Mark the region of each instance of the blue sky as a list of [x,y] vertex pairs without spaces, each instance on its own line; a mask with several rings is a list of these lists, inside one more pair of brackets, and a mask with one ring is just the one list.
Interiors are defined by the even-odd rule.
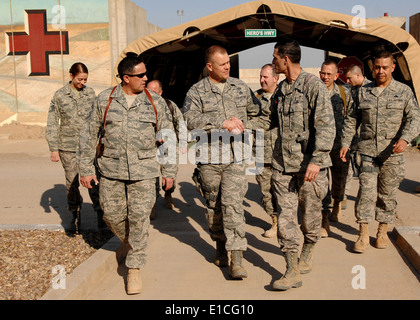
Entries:
[[[233,7],[251,1],[239,0],[144,0],[132,0],[134,3],[147,10],[148,18],[150,22],[164,28],[172,27],[180,23],[180,19],[177,14],[177,10],[184,10],[183,22],[191,21],[219,11]],[[294,0],[288,2],[311,7],[352,15],[352,8],[356,5],[363,5],[366,9],[367,18],[380,17],[386,12],[391,16],[403,16],[407,17],[420,12],[420,0],[322,0]]]
[[[180,23],[180,18],[177,14],[177,10],[183,10],[184,14],[182,18],[183,23],[187,22],[248,2],[243,0],[138,0],[131,0],[135,3],[146,10],[149,22],[164,28],[172,27]],[[420,0],[327,0],[294,0],[289,2],[315,8],[337,12],[350,15],[357,15],[352,13],[353,6],[360,5],[365,6],[366,14],[366,18],[375,18],[383,16],[385,12],[394,17],[406,17],[408,26],[409,17],[420,12]],[[240,68],[258,68],[267,62],[272,62],[273,43],[248,50],[240,54]],[[302,67],[319,67],[322,62],[324,57],[324,53],[318,50],[305,48],[303,52],[302,63]]]

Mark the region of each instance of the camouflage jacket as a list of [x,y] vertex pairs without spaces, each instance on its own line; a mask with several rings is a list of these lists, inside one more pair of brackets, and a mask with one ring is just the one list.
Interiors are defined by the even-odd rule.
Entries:
[[374,81],[359,88],[358,96],[359,104],[353,102],[345,120],[342,143],[343,147],[348,148],[355,133],[358,126],[360,126],[360,133],[358,145],[358,150],[363,154],[383,161],[393,154],[392,150],[395,143],[400,139],[410,142],[419,133],[419,110],[417,102],[412,91],[408,86],[393,79],[389,85],[380,93]]
[[[336,131],[333,111],[330,96],[327,88],[323,82],[317,77],[304,71],[303,70],[291,87],[287,79],[283,80],[278,86],[272,98],[271,126],[278,126],[278,136],[273,157],[273,168],[286,173],[306,172],[306,168],[309,163],[319,165],[322,169],[331,166],[330,152],[332,148]],[[303,140],[306,140],[307,148],[303,147]]]
[[341,148],[341,140],[345,114],[348,109],[348,106],[351,100],[351,93],[349,89],[344,86],[340,86],[344,91],[344,96],[341,94],[339,85],[334,82],[334,87],[330,93],[331,101],[334,113],[335,122],[336,126],[336,134],[334,142],[333,149],[338,150]]
[[185,124],[183,115],[180,109],[176,104],[176,103],[171,100],[167,99],[165,99],[166,102],[168,106],[168,111],[174,127],[178,142],[180,138],[180,134],[184,131],[186,132]]
[[[200,129],[204,132],[208,134],[207,142],[202,150],[206,150],[201,155],[199,147],[197,156],[199,162],[217,164],[235,161],[242,161],[244,158],[242,135],[239,136],[239,142],[235,138],[235,144],[230,139],[226,130],[222,129],[224,121],[235,117],[239,119],[243,122],[246,129],[253,129],[269,127],[268,116],[263,114],[260,103],[251,90],[245,83],[238,79],[231,77],[227,79],[223,92],[206,77],[202,80],[191,87],[187,94],[182,110],[186,122],[188,130]],[[252,153],[252,135],[249,147],[249,152]],[[218,135],[224,136],[224,139],[217,139]],[[243,150],[237,153],[232,150]],[[217,154],[211,151],[217,149]]]
[[[278,128],[272,128],[272,129],[264,131],[264,164],[271,164],[272,162],[273,154],[278,133]],[[265,114],[270,115],[271,93],[267,93],[260,89],[255,92],[256,97],[260,100],[263,111]]]
[[85,87],[80,91],[80,95],[76,97],[74,90],[72,90],[69,83],[57,91],[56,92],[51,101],[48,116],[46,132],[46,137],[50,151],[59,151],[57,150],[76,152],[78,148],[79,138],[79,133],[94,105],[95,99],[95,93],[93,89],[89,87]]
[[[165,100],[157,94],[150,92],[157,110],[158,125],[156,130],[156,114],[144,91],[138,95],[132,105],[129,108],[120,84],[111,96],[113,99],[106,117],[105,133],[102,141],[104,146],[103,156],[98,159],[98,168],[101,174],[111,179],[128,180],[132,181],[153,178],[158,176],[160,167],[157,157],[156,132],[162,129],[169,129],[172,133],[172,143],[176,144],[176,138]],[[112,88],[109,88],[98,95],[94,108],[85,125],[80,137],[79,167],[81,176],[87,176],[95,174],[94,162],[99,132],[103,122],[105,109],[108,103]],[[175,178],[177,165],[176,160],[171,164],[162,165],[162,176]]]

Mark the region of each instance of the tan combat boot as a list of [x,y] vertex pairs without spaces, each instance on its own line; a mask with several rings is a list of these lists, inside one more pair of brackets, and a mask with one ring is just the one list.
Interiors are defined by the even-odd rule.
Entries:
[[266,230],[263,236],[267,238],[271,238],[277,236],[277,232],[278,228],[277,223],[278,219],[277,215],[275,215],[271,217],[272,219],[272,225],[270,229]]
[[229,275],[234,279],[240,279],[247,278],[247,273],[245,269],[243,268],[242,264],[242,260],[243,252],[241,251],[231,251],[231,263],[229,269]]
[[175,206],[174,206],[172,198],[172,194],[170,193],[165,192],[165,197],[164,195],[165,201],[165,205],[167,209],[169,209],[173,210]]
[[334,200],[333,203],[333,207],[331,215],[331,221],[338,222],[341,220],[341,202],[336,200]]
[[128,295],[132,295],[141,293],[142,289],[142,282],[140,276],[140,269],[131,269],[131,267],[128,271],[127,282],[127,293]]
[[378,228],[377,237],[375,245],[375,247],[379,249],[383,249],[387,248],[389,240],[387,233],[387,224],[385,223],[380,223]]
[[274,281],[272,288],[275,290],[279,290],[283,291],[292,288],[297,288],[302,286],[302,282],[298,264],[298,254],[295,252],[286,252],[285,256],[286,262],[286,271],[281,279]]
[[341,203],[341,209],[344,210],[347,208],[347,198],[345,197]]
[[306,243],[306,241],[303,245],[302,251],[300,256],[298,265],[300,273],[303,274],[309,273],[312,269],[313,259],[313,253],[315,244],[313,243]]
[[320,232],[320,236],[323,238],[329,237],[328,236],[329,231],[330,233],[329,216],[329,210],[322,210],[322,224]]
[[355,243],[354,246],[353,251],[359,253],[364,253],[369,245],[369,238],[368,223],[360,223],[359,227],[360,227],[359,237]]
[[225,247],[226,243],[225,241],[220,240],[216,240],[216,255],[213,263],[219,267],[224,267],[228,266],[228,255]]

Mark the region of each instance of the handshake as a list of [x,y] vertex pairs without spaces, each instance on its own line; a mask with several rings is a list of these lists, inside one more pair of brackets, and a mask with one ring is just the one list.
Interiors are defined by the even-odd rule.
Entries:
[[235,135],[241,134],[244,132],[245,128],[243,122],[239,119],[235,117],[233,117],[229,120],[225,120],[223,124],[223,129],[226,129],[231,133]]

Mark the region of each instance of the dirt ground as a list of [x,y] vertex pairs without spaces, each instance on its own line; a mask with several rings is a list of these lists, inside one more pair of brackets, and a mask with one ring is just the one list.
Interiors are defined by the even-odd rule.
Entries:
[[[63,203],[65,202],[63,186],[58,184],[63,182],[64,177],[60,164],[52,164],[49,160],[49,153],[45,137],[45,127],[37,125],[26,125],[14,123],[0,127],[0,174],[5,185],[1,188],[3,196],[0,202],[0,225],[14,223],[20,224],[47,223],[61,223],[64,227],[68,221],[67,212]],[[1,248],[0,262],[3,277],[0,282],[0,291],[7,290],[9,296],[2,296],[0,299],[38,299],[47,287],[50,280],[44,275],[51,273],[50,267],[56,256],[61,257],[65,256],[71,257],[78,253],[84,252],[84,259],[92,254],[98,248],[82,237],[69,238],[62,235],[59,240],[66,244],[60,247],[67,247],[65,252],[57,252],[57,247],[53,242],[46,240],[45,235],[37,233],[36,236],[31,236],[34,232],[19,233],[13,242],[14,236],[4,232],[0,237],[8,241],[0,241],[7,244],[8,250]],[[420,193],[416,193],[416,187],[420,185],[420,150],[412,146],[406,153],[406,174],[398,192],[398,201],[397,218],[394,225],[411,226],[420,226]],[[54,248],[54,255],[48,259],[46,254],[42,256],[41,263],[35,263],[35,267],[30,266],[26,259],[16,259],[15,252],[25,252],[25,256],[36,262],[36,257],[40,257],[39,252],[48,252],[48,243]],[[44,195],[49,191],[54,192],[56,203],[48,202],[49,210],[40,210],[40,205],[45,208]],[[250,187],[245,203],[249,202],[251,198],[257,202],[260,197],[257,189]],[[347,208],[346,213],[346,223],[350,224],[355,223],[351,208]],[[352,183],[352,191],[349,200],[353,202],[357,193],[357,182],[355,179]],[[88,220],[94,220],[94,215],[92,209],[86,206]],[[12,292],[10,288],[10,283],[14,283],[20,290]],[[50,232],[45,231],[47,238],[51,238]],[[27,196],[20,196],[17,188]],[[80,262],[74,260],[70,262],[76,265]],[[43,270],[39,269],[41,264],[46,266]],[[53,183],[55,188],[47,190]],[[31,292],[28,288],[34,288],[36,292]],[[66,268],[69,273],[73,266]],[[269,224],[264,222],[264,228]],[[178,183],[183,181],[181,176]],[[57,261],[52,264],[63,263]],[[88,197],[85,200],[89,203]]]

